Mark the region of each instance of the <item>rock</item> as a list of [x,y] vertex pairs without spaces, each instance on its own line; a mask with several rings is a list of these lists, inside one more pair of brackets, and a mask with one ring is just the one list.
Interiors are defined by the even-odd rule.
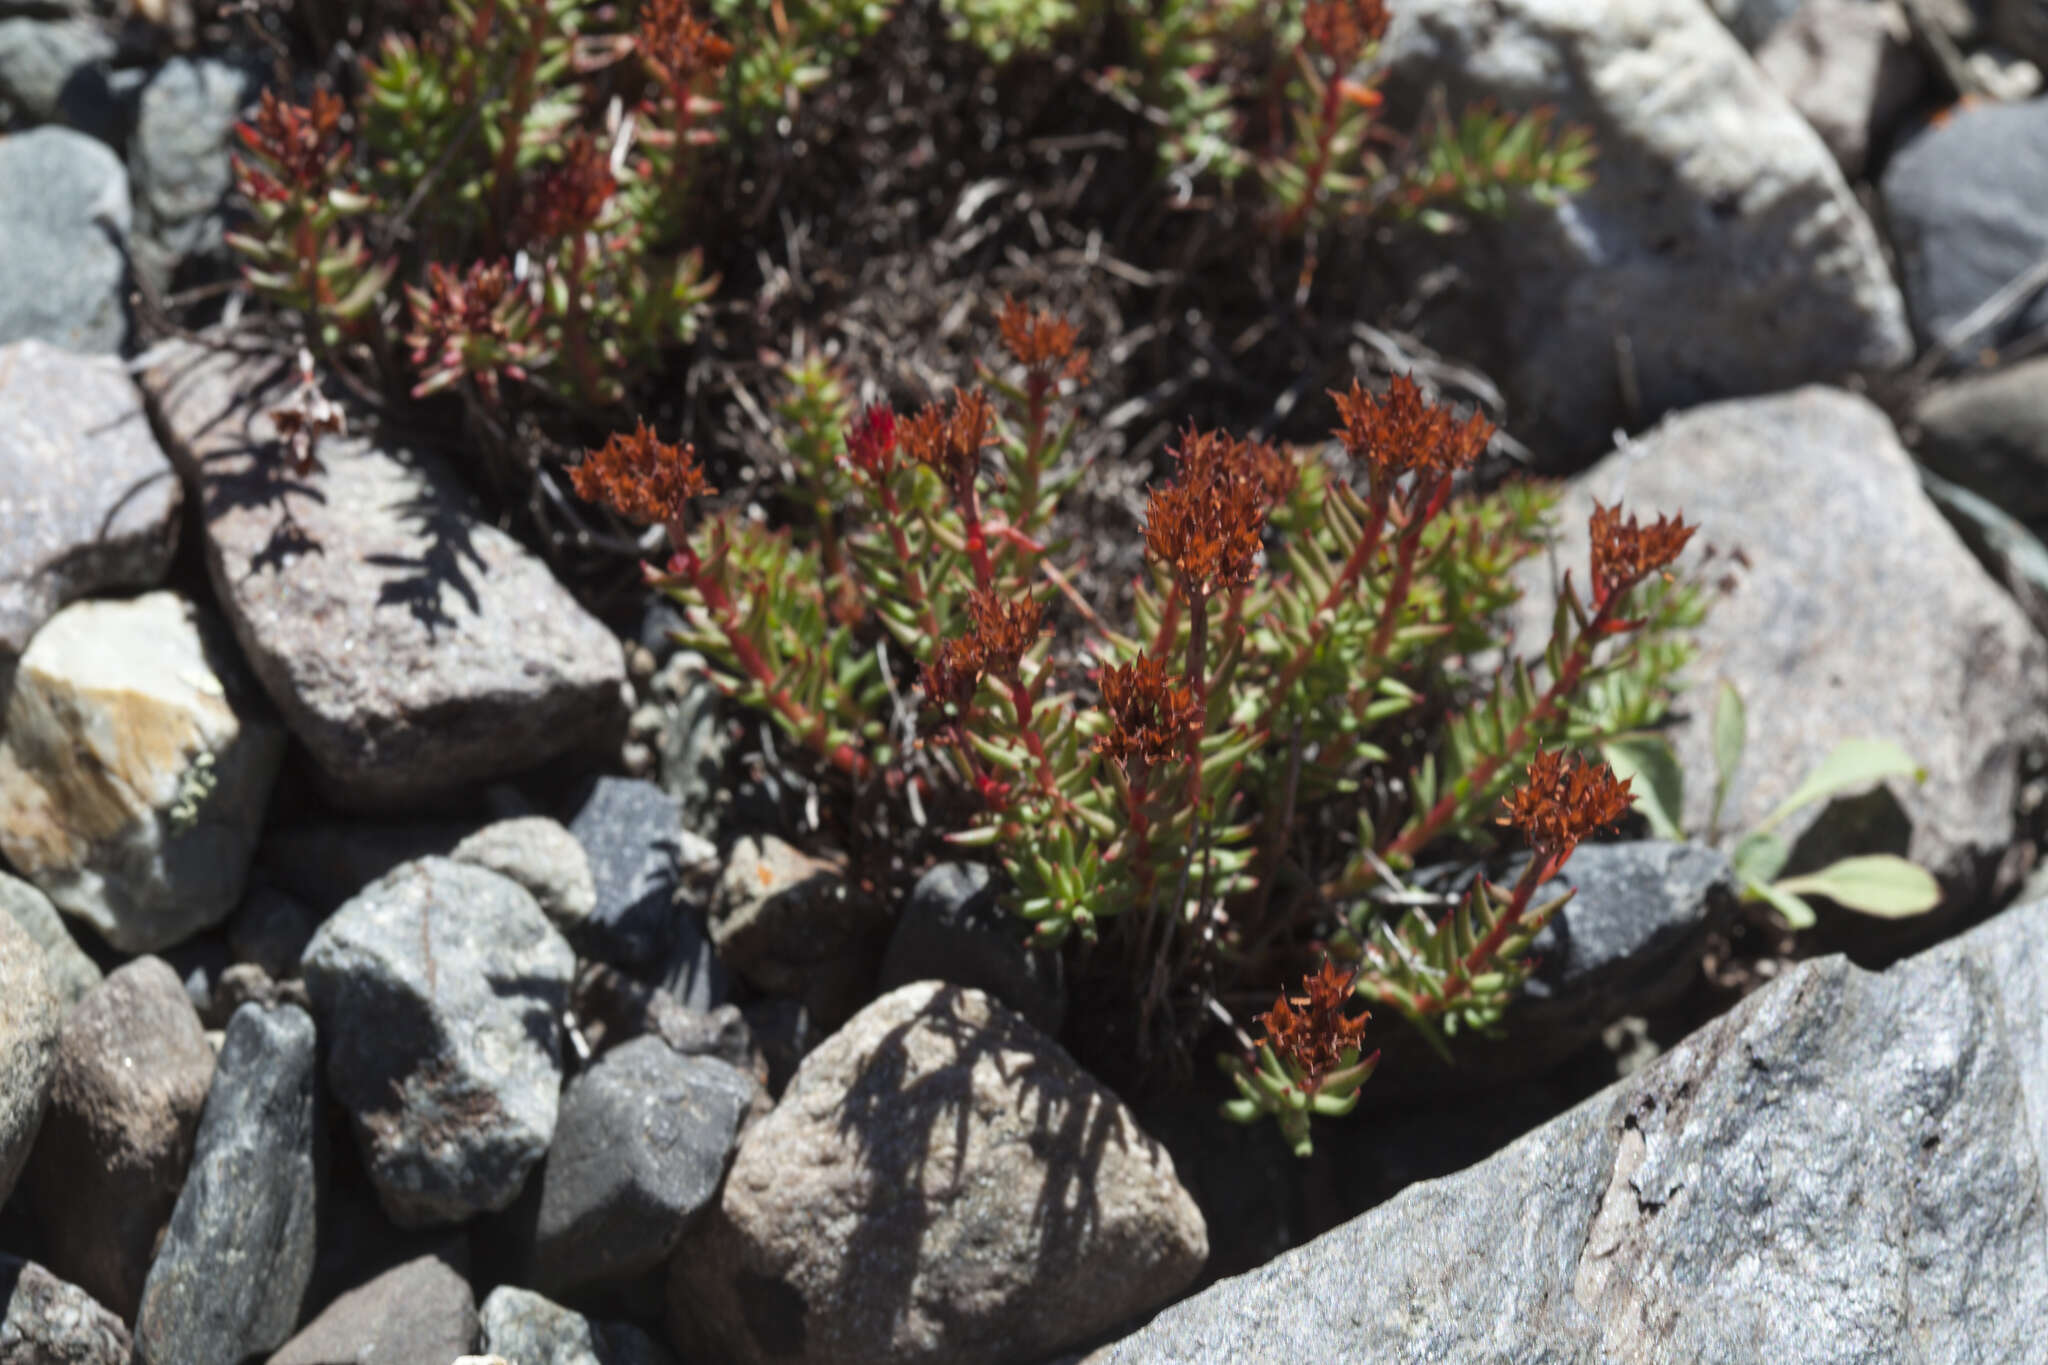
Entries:
[[129,1365],[132,1347],[129,1331],[121,1321],[80,1289],[61,1280],[39,1264],[0,1253],[0,1362],[18,1365]]
[[1769,38],[1795,17],[1803,7],[1802,0],[1709,0],[1711,9],[1743,45],[1753,51],[1763,46]]
[[[1913,466],[1883,415],[1862,398],[1810,387],[1789,395],[1712,405],[1674,418],[1573,481],[1558,506],[1557,564],[1584,569],[1591,500],[1616,501],[1643,517],[1680,512],[1701,527],[1683,565],[1696,566],[1704,545],[1743,552],[1748,567],[1719,558],[1713,568],[1727,590],[1714,592],[1688,679],[1731,681],[1746,705],[1748,742],[1743,762],[1729,789],[1723,829],[1735,834],[1755,826],[1844,739],[1877,738],[1898,741],[1929,771],[1925,783],[1890,781],[1876,797],[1807,808],[1775,828],[1794,844],[1794,872],[1851,852],[1902,852],[1941,878],[1953,910],[1986,890],[2014,837],[2013,810],[2021,759],[2048,738],[2048,648],[1920,492]],[[1705,831],[1712,797],[1711,704],[1689,704],[1671,733],[1687,781],[1684,828]],[[1547,589],[1524,600],[1518,635],[1532,653],[1548,633]],[[1901,922],[1919,934],[1937,929],[1940,920]]]
[[467,1279],[440,1257],[430,1255],[412,1259],[343,1294],[269,1359],[268,1365],[372,1365],[453,1360],[475,1347],[478,1331],[477,1307]]
[[598,901],[590,861],[576,838],[557,821],[544,817],[532,816],[502,820],[481,829],[458,844],[449,855],[453,861],[469,863],[499,873],[524,887],[553,922],[565,931],[587,919]]
[[[671,656],[651,681],[649,693],[660,714],[655,743],[658,755],[660,787],[676,800],[683,829],[714,839],[730,800],[725,775],[731,743],[724,722],[722,694],[710,678],[703,657],[687,652]],[[676,629],[683,625],[679,614],[667,609]]]
[[9,916],[0,916],[0,1205],[6,1202],[37,1140],[52,1087],[59,1033],[60,1006],[46,979],[41,949]]
[[324,918],[369,885],[403,863],[433,855],[446,855],[478,828],[475,824],[452,821],[423,820],[398,822],[327,821],[276,831],[265,837],[258,859],[270,883],[305,903],[319,918]]
[[1809,0],[1786,22],[1779,26],[1755,53],[1760,69],[1819,133],[1847,178],[1860,176],[1871,148],[1885,146],[1899,119],[1917,99],[1927,80],[1927,68],[1914,43],[1910,25],[1901,6],[1889,0]]
[[183,1183],[216,1063],[198,1018],[175,973],[160,958],[142,957],[116,970],[66,1015],[58,1040],[50,1107],[24,1183],[47,1244],[50,1268],[126,1320],[134,1319],[159,1235],[171,1217]]
[[[2048,165],[2037,153],[2048,133],[2048,97],[2021,104],[1981,104],[1965,108],[1913,138],[1890,161],[1881,182],[1883,201],[1915,327],[1925,343],[1944,341],[1991,296],[2048,254]],[[2002,321],[1957,336],[1954,347],[1959,356],[2001,346],[2048,325],[2048,291],[2035,291],[2031,302],[2010,311]]]
[[1915,453],[1932,471],[1988,499],[1999,508],[2022,521],[2048,521],[2048,357],[2036,357],[1988,375],[1966,377],[1929,389],[1914,407],[1913,423],[1917,430]]
[[2048,636],[2048,548],[2028,529],[1983,498],[1922,469],[1922,486],[1985,569],[2007,589],[2035,627]]
[[9,267],[0,278],[0,345],[33,337],[81,354],[120,351],[127,334],[125,248],[131,217],[126,173],[113,151],[85,133],[48,126],[0,138],[0,257]]
[[891,937],[881,966],[880,989],[886,991],[917,980],[939,980],[984,991],[1019,1013],[1048,1036],[1057,1036],[1064,1020],[1066,995],[1060,955],[1028,946],[1020,922],[1000,908],[991,870],[983,864],[942,862],[920,876]]
[[112,358],[82,357],[34,339],[0,345],[0,523],[9,529],[0,543],[0,706],[4,706],[16,661],[37,629],[58,609],[82,597],[110,590],[153,587],[167,574],[179,538],[181,489],[149,426],[136,387]]
[[1021,1018],[980,992],[927,982],[901,988],[875,1001],[807,1058],[777,1109],[746,1132],[717,1209],[685,1241],[671,1264],[669,1324],[672,1341],[688,1355],[742,1362],[1033,1362],[1166,1302],[1196,1275],[1208,1250],[1203,1224],[1163,1148],[1139,1129],[1124,1105]]
[[531,1291],[503,1285],[486,1297],[481,1314],[484,1350],[517,1365],[674,1365],[672,1356],[630,1323],[596,1323]]
[[288,1005],[272,1009],[246,1004],[230,1021],[200,1125],[192,1165],[145,1287],[135,1331],[138,1365],[174,1365],[203,1360],[227,1362],[274,1350],[292,1336],[311,1277],[315,1252],[316,1049],[314,1023],[304,1010]]
[[257,91],[255,73],[245,65],[214,58],[177,56],[158,68],[140,92],[127,158],[134,205],[134,254],[137,271],[160,288],[168,285],[178,264],[190,258],[223,253],[221,206],[234,181],[230,158],[234,127]]
[[584,851],[595,886],[595,908],[579,926],[575,938],[585,954],[627,968],[644,967],[666,960],[676,944],[688,937],[703,938],[692,912],[677,903],[681,872],[681,818],[678,803],[652,782],[601,776],[589,787],[568,827]]
[[101,982],[101,970],[77,944],[46,897],[28,883],[0,871],[0,908],[42,949],[42,964],[46,983],[58,999],[60,1009],[68,1009]]
[[0,102],[13,103],[18,116],[30,123],[87,123],[97,135],[104,120],[94,114],[105,107],[107,99],[106,68],[116,52],[116,43],[101,24],[78,19],[47,21],[29,18],[0,18]]
[[331,1090],[350,1115],[364,1162],[387,1216],[401,1228],[453,1223],[510,1205],[554,1134],[561,1077],[560,1026],[574,968],[574,955],[522,887],[485,869],[432,857],[401,866],[363,891],[323,924],[304,953],[302,976],[329,1045],[328,1076]]
[[270,412],[291,392],[290,370],[260,359],[183,349],[144,375],[174,459],[200,499],[211,580],[256,675],[311,755],[333,798],[350,805],[420,805],[454,788],[526,769],[579,747],[602,745],[624,720],[622,647],[514,539],[472,515],[450,469],[435,455],[386,447],[371,437],[327,438],[318,451],[325,470],[299,479],[278,458]]
[[225,919],[239,903],[285,738],[241,676],[230,647],[211,615],[174,593],[159,591],[132,600],[77,602],[48,620],[22,656],[0,741],[0,851],[62,911],[85,920],[114,947],[129,953],[161,950]]
[[2048,902],[2018,909],[1882,975],[1864,973],[1837,956],[1802,963],[1654,1062],[1467,1171],[1418,1185],[1327,1235],[1169,1309],[1136,1334],[1090,1357],[1090,1365],[1256,1360],[2023,1360],[2037,1352],[2035,1320],[2048,1303],[2048,1204],[2042,1199],[2041,1154],[2048,1139],[2048,1063],[2040,1021],[2048,1004]]
[[890,926],[875,910],[849,894],[841,870],[832,864],[800,852],[773,836],[743,836],[733,846],[710,907],[710,934],[723,964],[764,992],[801,1000],[812,1016],[828,1029],[849,1017],[870,995]]
[[241,906],[227,924],[228,948],[237,962],[255,965],[275,980],[296,978],[304,950],[320,922],[320,916],[296,898],[261,881],[251,886]]
[[718,1060],[678,1054],[658,1037],[642,1037],[613,1048],[566,1087],[553,1143],[541,1173],[533,1284],[552,1294],[595,1283],[624,1281],[661,1265],[694,1219],[714,1199],[757,1089],[753,1078]]
[[[1556,446],[1563,457],[1602,450],[1613,432],[1701,402],[1902,364],[1913,354],[1903,308],[1874,231],[1824,145],[1699,0],[1633,0],[1594,7],[1537,0],[1412,0],[1398,6],[1383,49],[1392,100],[1410,105],[1441,84],[1453,110],[1488,100],[1505,109],[1555,108],[1563,121],[1589,127],[1599,151],[1592,187],[1557,207],[1529,206],[1504,223],[1477,231],[1457,259],[1472,287],[1430,306],[1446,343],[1483,364],[1506,388],[1519,434]],[[1431,243],[1432,268],[1442,265],[1443,244]]]
[[1992,38],[2021,57],[2038,64],[2048,65],[2048,5],[2039,0],[1991,0],[1988,28]]

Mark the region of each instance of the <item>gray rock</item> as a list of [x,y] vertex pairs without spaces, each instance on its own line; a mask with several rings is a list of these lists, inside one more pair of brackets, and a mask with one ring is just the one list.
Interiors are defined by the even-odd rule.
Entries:
[[1911,419],[1917,431],[1914,451],[1931,470],[1978,494],[2021,521],[2048,521],[2048,357],[2035,357],[1988,375],[1963,378],[1929,389],[1916,405]]
[[1048,1036],[1057,1036],[1065,1016],[1065,988],[1061,956],[1027,945],[1023,925],[1000,908],[991,870],[984,864],[942,862],[920,876],[891,937],[881,966],[880,989],[886,991],[917,980],[940,980],[984,991],[1019,1013]]
[[241,906],[227,924],[227,942],[235,961],[255,965],[276,981],[296,977],[305,947],[320,924],[320,916],[296,898],[262,881],[251,886]]
[[158,1237],[173,1215],[216,1064],[198,1018],[176,974],[160,959],[144,956],[114,971],[66,1015],[59,1038],[49,1111],[24,1182],[30,1203],[48,1245],[47,1264],[127,1321],[135,1316]]
[[2007,589],[2035,627],[2048,636],[2048,549],[2035,534],[1994,505],[1966,489],[1921,470],[1921,481],[1929,496],[1989,573]]
[[47,982],[41,949],[9,916],[0,916],[0,1205],[5,1203],[31,1154],[43,1121],[52,1085],[61,1009]]
[[341,1295],[270,1358],[267,1365],[405,1365],[406,1361],[438,1365],[470,1352],[476,1344],[479,1321],[472,1291],[466,1277],[439,1256],[429,1255],[410,1260]]
[[555,924],[565,931],[587,919],[598,901],[590,860],[576,838],[557,821],[539,815],[501,820],[477,831],[459,843],[449,855],[454,861],[470,863],[498,873],[523,886]]
[[673,1365],[673,1356],[631,1324],[594,1322],[531,1291],[503,1285],[488,1295],[481,1312],[483,1346],[491,1355],[519,1365]]
[[567,827],[586,854],[595,889],[595,908],[574,932],[579,948],[586,954],[623,967],[642,968],[665,961],[681,940],[703,936],[692,911],[679,903],[683,832],[679,804],[652,782],[607,776],[596,778]]
[[145,1287],[135,1331],[138,1365],[180,1365],[192,1361],[239,1361],[284,1345],[296,1325],[313,1269],[316,1233],[316,1056],[314,1024],[306,1012],[290,1004],[273,1009],[247,1004],[230,1021],[197,1135],[193,1163]]
[[477,829],[475,824],[440,820],[413,820],[401,822],[327,821],[282,829],[265,836],[258,859],[269,882],[306,904],[319,918],[324,918],[366,887],[403,863],[434,855],[446,855]]
[[[1925,343],[1944,339],[1992,295],[2048,254],[2048,161],[2038,154],[2048,135],[2048,97],[2021,104],[1982,104],[1963,109],[1912,139],[1891,160],[1881,181],[1883,201],[1915,327]],[[1996,347],[2048,325],[2048,291],[2037,291],[2031,301],[1994,326],[1980,327],[1958,338],[1956,349],[1961,356]]]
[[1468,1171],[1419,1185],[1326,1236],[1168,1310],[1141,1331],[1089,1358],[1092,1364],[1399,1360],[1940,1361],[2033,1359],[2048,1294],[2048,1203],[2043,1200],[2040,1157],[2048,1138],[2048,950],[2048,902],[2019,909],[1879,976],[1834,957],[1803,963],[1656,1061]]
[[[714,839],[730,799],[725,776],[731,742],[724,721],[722,693],[711,680],[702,657],[686,652],[669,657],[649,685],[649,695],[661,714],[656,737],[660,786],[676,800],[684,829]],[[682,624],[671,608],[677,627]]]
[[876,909],[851,896],[838,866],[805,854],[772,836],[744,836],[734,844],[710,905],[710,934],[723,964],[764,992],[800,1000],[820,1026],[829,1029],[848,1018],[870,996],[890,927]]
[[1032,1362],[1160,1305],[1189,1283],[1208,1253],[1205,1229],[1165,1150],[1142,1131],[1122,1104],[1019,1016],[979,992],[927,982],[904,987],[877,1000],[807,1058],[777,1109],[747,1130],[717,1209],[687,1237],[671,1263],[669,1326],[672,1343],[692,1357],[748,1362],[918,1365],[938,1361]]
[[127,1326],[82,1290],[59,1279],[39,1264],[0,1254],[0,1361],[10,1365],[129,1365],[132,1347]]
[[1900,118],[1915,101],[1927,81],[1927,65],[1917,49],[1904,10],[1891,0],[1809,0],[1786,22],[1780,25],[1755,52],[1761,70],[1818,132],[1848,178],[1860,176],[1872,147],[1884,146]]
[[88,601],[67,606],[39,630],[21,659],[0,742],[0,851],[62,911],[85,920],[114,947],[130,953],[163,949],[225,919],[239,903],[284,747],[284,735],[238,669],[230,644],[209,613],[171,592],[157,591],[129,601]]
[[174,459],[202,499],[207,562],[213,584],[255,673],[311,755],[330,795],[343,804],[389,807],[427,804],[437,793],[535,766],[566,751],[603,744],[623,723],[623,648],[513,538],[473,516],[450,469],[437,456],[384,447],[368,437],[327,438],[318,451],[325,470],[298,479],[277,458],[270,412],[291,391],[290,367],[229,354],[182,350],[148,372],[144,379]]
[[662,1264],[692,1221],[715,1197],[757,1088],[753,1078],[718,1060],[677,1054],[659,1037],[641,1037],[612,1049],[566,1087],[556,1130],[542,1174],[534,1254],[534,1284],[549,1293],[564,1293],[589,1284],[628,1280]]
[[57,997],[61,1008],[68,1009],[102,981],[102,971],[71,937],[55,907],[32,885],[0,871],[0,908],[42,949],[45,980]]
[[91,106],[105,103],[107,65],[116,53],[116,43],[101,24],[77,19],[49,21],[26,18],[0,18],[0,101],[10,102],[29,123],[78,122],[71,114],[90,115]]
[[675,1052],[684,1056],[716,1058],[766,1084],[766,1064],[740,1008],[727,1002],[705,1011],[684,1005],[662,988],[645,983],[605,963],[587,963],[578,973],[573,1006],[580,1030],[596,1055],[645,1034],[658,1037]]
[[[1878,796],[1807,808],[1776,828],[1795,844],[1794,871],[1852,852],[1902,852],[1940,877],[1955,909],[1986,889],[2014,837],[2013,811],[2021,759],[2048,739],[2048,650],[2010,598],[1986,575],[1920,490],[1914,468],[1884,416],[1864,399],[1813,387],[1783,396],[1718,404],[1678,416],[1572,481],[1559,505],[1556,562],[1583,583],[1590,501],[1617,502],[1643,517],[1680,512],[1701,527],[1681,568],[1693,566],[1708,543],[1724,552],[1712,568],[1726,591],[1715,591],[1687,677],[1696,682],[1731,681],[1746,702],[1748,741],[1743,766],[1731,785],[1723,823],[1729,833],[1751,828],[1783,800],[1839,742],[1855,737],[1902,743],[1930,773],[1924,784],[1893,780]],[[1709,704],[1688,705],[1671,734],[1687,781],[1685,828],[1705,831],[1713,792]],[[1532,651],[1548,632],[1547,588],[1523,602],[1518,635]],[[1915,933],[1936,929],[1939,919],[1904,922]],[[1739,548],[1747,568],[1725,557]]]
[[35,339],[0,346],[0,523],[9,529],[0,543],[0,705],[4,705],[16,662],[35,632],[56,610],[82,597],[110,590],[153,587],[167,574],[178,540],[182,494],[176,477],[149,427],[138,390],[114,359],[79,356]]
[[332,1092],[350,1114],[364,1162],[386,1214],[401,1228],[456,1222],[510,1205],[554,1134],[561,1077],[561,1024],[574,968],[574,955],[522,887],[482,868],[429,858],[403,865],[366,889],[322,925],[305,952],[302,975],[329,1045],[328,1076]]
[[1542,0],[1413,0],[1397,6],[1384,49],[1392,94],[1404,105],[1443,84],[1452,109],[1485,100],[1515,111],[1546,105],[1591,130],[1599,151],[1592,188],[1557,207],[1532,206],[1506,223],[1477,232],[1457,259],[1469,277],[1470,291],[1432,304],[1433,328],[1504,382],[1520,433],[1556,445],[1564,455],[1598,452],[1613,432],[1710,399],[1776,390],[1853,371],[1891,368],[1911,358],[1911,336],[1876,234],[1823,143],[1699,0],[1634,0],[1593,7]]
[[109,147],[79,131],[47,126],[0,139],[0,257],[9,267],[0,277],[0,345],[33,337],[81,354],[119,351],[127,335],[125,245],[132,220],[126,172]]
[[161,287],[168,284],[176,267],[186,259],[223,252],[221,206],[233,182],[230,154],[234,127],[256,92],[255,74],[244,65],[209,57],[190,58],[174,57],[157,70],[140,92],[127,158],[134,205],[134,253],[137,272]]

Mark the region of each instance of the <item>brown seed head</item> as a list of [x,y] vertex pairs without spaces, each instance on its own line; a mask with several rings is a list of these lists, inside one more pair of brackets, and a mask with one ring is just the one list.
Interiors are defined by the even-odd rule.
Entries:
[[1624,520],[1620,506],[1605,507],[1596,500],[1589,521],[1593,599],[1596,610],[1653,574],[1667,570],[1684,549],[1697,527],[1684,524],[1682,515],[1668,518],[1661,514],[1653,525],[1643,528],[1632,514]]
[[652,72],[672,92],[685,91],[701,77],[721,71],[734,55],[732,45],[720,38],[694,14],[688,0],[645,0],[636,37],[637,45]]
[[1332,431],[1354,460],[1368,467],[1376,490],[1390,488],[1394,480],[1411,472],[1426,476],[1444,476],[1471,465],[1485,449],[1496,428],[1476,411],[1461,424],[1450,408],[1428,402],[1410,376],[1394,376],[1384,397],[1371,394],[1356,379],[1348,392],[1330,391],[1339,409],[1340,424]]
[[988,393],[978,388],[953,391],[951,410],[932,402],[898,425],[899,441],[904,452],[941,475],[957,498],[964,500],[979,472],[981,451],[993,442],[993,415]]
[[563,162],[544,173],[532,187],[524,213],[527,241],[550,241],[581,232],[595,225],[618,188],[605,153],[588,135],[579,135],[569,143]]
[[1043,383],[1061,376],[1079,381],[1085,374],[1089,359],[1088,350],[1075,347],[1077,332],[1072,322],[1049,312],[1030,310],[1006,294],[998,320],[1002,343],[1017,362]]
[[1343,1012],[1352,997],[1351,987],[1356,973],[1341,970],[1327,959],[1319,972],[1302,980],[1305,994],[1290,1000],[1284,993],[1277,998],[1273,1008],[1258,1018],[1275,1055],[1297,1067],[1303,1075],[1301,1090],[1313,1095],[1328,1074],[1356,1062],[1370,1013],[1348,1018]]
[[1110,721],[1110,729],[1093,741],[1097,752],[1127,767],[1159,765],[1183,754],[1187,740],[1200,726],[1199,708],[1188,686],[1169,676],[1163,661],[1143,655],[1131,664],[1105,667],[1099,677],[1104,710]]
[[1310,0],[1303,17],[1308,42],[1332,58],[1341,73],[1350,67],[1369,43],[1376,43],[1383,37],[1389,22],[1385,0]]
[[1043,633],[1043,608],[1038,601],[1028,596],[1013,602],[1005,602],[994,590],[979,590],[970,595],[967,605],[973,639],[976,644],[983,671],[1014,681],[1022,659]]
[[689,444],[674,445],[660,441],[643,420],[632,433],[615,432],[601,448],[589,452],[570,474],[577,493],[588,501],[607,505],[629,520],[644,524],[678,522],[690,501],[713,492]]
[[971,635],[941,641],[923,670],[922,687],[927,705],[937,709],[949,705],[962,709],[971,701],[984,671],[979,642]]
[[1145,537],[1149,556],[1166,566],[1185,587],[1200,593],[1248,585],[1255,575],[1269,503],[1268,474],[1248,452],[1251,448],[1226,433],[1188,429],[1176,454],[1181,467],[1173,480],[1152,490],[1149,497]]
[[260,164],[234,158],[239,190],[251,200],[280,202],[325,191],[335,181],[351,150],[339,131],[344,108],[343,100],[328,90],[316,90],[305,107],[281,101],[271,89],[263,90],[255,119],[238,125],[235,133]]
[[1579,755],[1561,750],[1540,752],[1530,762],[1527,779],[1506,797],[1507,814],[1503,821],[1518,829],[1539,857],[1566,857],[1584,838],[1625,818],[1631,807],[1631,780],[1619,779],[1604,762],[1589,762]]

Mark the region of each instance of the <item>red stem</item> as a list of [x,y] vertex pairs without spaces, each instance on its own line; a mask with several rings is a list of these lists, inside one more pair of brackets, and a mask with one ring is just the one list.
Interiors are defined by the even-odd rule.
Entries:
[[1305,669],[1331,621],[1330,612],[1360,574],[1377,548],[1386,520],[1387,509],[1385,497],[1374,497],[1372,516],[1355,547],[1326,594],[1310,624],[1309,637],[1270,684],[1268,708],[1260,723],[1261,728],[1270,728],[1287,696]]
[[1301,198],[1280,223],[1280,230],[1283,234],[1292,232],[1299,226],[1318,194],[1329,167],[1338,117],[1341,110],[1342,72],[1335,70],[1333,65],[1333,70],[1324,87],[1318,131],[1316,156],[1310,168]]

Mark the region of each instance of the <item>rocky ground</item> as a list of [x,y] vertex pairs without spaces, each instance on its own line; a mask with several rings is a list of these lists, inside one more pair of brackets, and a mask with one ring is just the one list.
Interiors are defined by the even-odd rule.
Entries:
[[[1384,52],[1389,87],[1558,109],[1595,130],[1598,182],[1567,204],[1455,240],[1401,343],[1494,404],[1535,461],[1568,471],[1561,563],[1590,498],[1683,509],[1716,555],[1694,678],[1734,682],[1748,702],[1750,756],[1728,795],[1731,831],[1763,817],[1842,739],[1896,738],[1929,774],[1804,813],[1786,830],[1806,860],[1882,848],[1912,856],[1942,882],[1937,915],[1889,924],[1830,910],[1799,938],[1736,894],[1726,841],[1589,845],[1564,874],[1579,894],[1538,945],[1543,967],[1498,1040],[1472,1040],[1449,1070],[1411,1044],[1306,1163],[1198,1100],[1121,1097],[1075,1061],[1060,961],[1019,947],[982,866],[938,863],[895,905],[871,908],[793,797],[728,753],[736,732],[699,660],[668,643],[661,609],[594,595],[442,448],[362,423],[303,478],[260,456],[294,372],[271,353],[180,333],[165,293],[221,267],[229,130],[265,78],[254,52],[92,0],[0,0],[0,1088],[0,1365],[445,1363],[477,1352],[519,1365],[774,1362],[1494,1360],[2023,1360],[2048,1293],[2042,1164],[2048,1157],[2048,888],[2035,873],[2048,743],[2048,243],[2048,9],[2037,0],[1401,0]],[[1100,302],[1098,410],[1124,414],[1099,504],[1121,506],[1146,475],[1147,424],[1264,381],[1218,363],[1201,385],[1162,388],[1147,349],[1202,327],[1138,322],[1141,286],[1076,274],[1057,287]],[[997,258],[938,242],[904,245],[833,314],[860,350],[1009,280]],[[1708,707],[1688,705],[1674,736],[1689,772],[1710,772]],[[1694,782],[1685,828],[1705,830],[1707,783]]]

